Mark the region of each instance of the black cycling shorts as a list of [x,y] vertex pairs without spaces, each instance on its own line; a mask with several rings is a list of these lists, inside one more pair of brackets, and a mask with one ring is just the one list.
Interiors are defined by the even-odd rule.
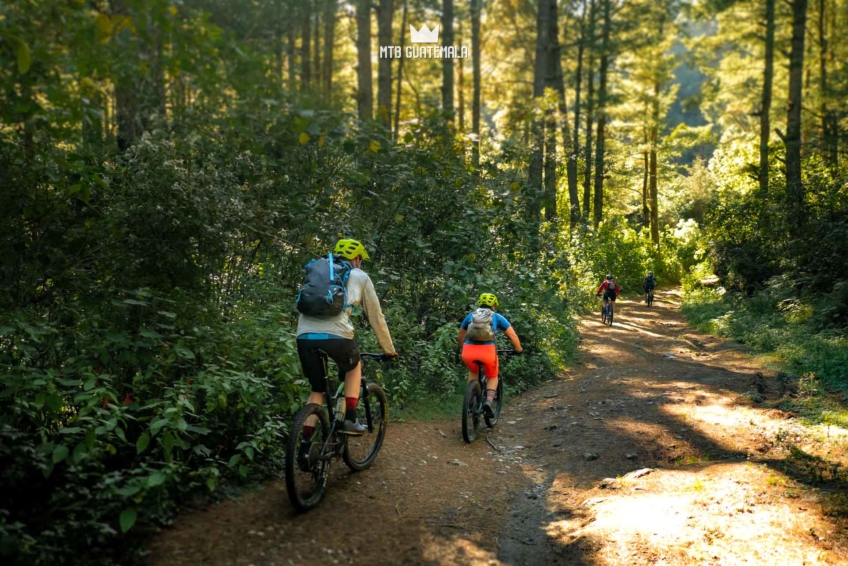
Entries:
[[327,382],[327,371],[326,362],[322,352],[336,363],[339,368],[341,375],[340,379],[344,380],[344,374],[354,369],[360,362],[360,354],[357,342],[353,339],[338,338],[318,339],[300,339],[296,340],[298,354],[305,377],[309,380],[313,392],[320,393],[326,392]]
[[609,300],[613,302],[615,302],[617,297],[614,291],[605,291],[603,297],[604,300]]

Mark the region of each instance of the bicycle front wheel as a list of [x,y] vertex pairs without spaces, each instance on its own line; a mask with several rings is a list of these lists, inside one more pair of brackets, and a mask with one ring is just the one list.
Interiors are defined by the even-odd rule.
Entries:
[[498,380],[498,385],[496,391],[496,398],[492,404],[492,408],[494,415],[494,419],[484,415],[485,422],[489,428],[493,428],[498,421],[503,402],[503,380],[502,377]]
[[468,382],[463,402],[462,417],[462,435],[466,443],[471,443],[475,439],[480,422],[480,409],[482,401],[481,388],[478,381]]
[[365,402],[365,398],[361,398],[357,408],[357,418],[370,427],[362,436],[349,436],[343,454],[343,459],[347,466],[355,471],[361,471],[371,466],[379,453],[385,436],[388,419],[387,414],[387,397],[382,388],[377,383],[369,383],[367,389],[367,407]]
[[[285,461],[285,475],[287,489],[290,501],[300,513],[316,507],[325,494],[329,474],[330,462],[323,452],[332,450],[332,444],[327,442],[330,432],[329,416],[322,405],[311,403],[303,407],[296,415],[289,437]],[[303,428],[309,417],[316,417],[317,422],[314,430],[309,438],[305,438]]]

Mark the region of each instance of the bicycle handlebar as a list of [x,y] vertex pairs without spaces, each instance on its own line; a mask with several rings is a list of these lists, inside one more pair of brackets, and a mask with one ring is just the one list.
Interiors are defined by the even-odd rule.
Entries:
[[366,358],[380,361],[384,361],[396,359],[400,356],[390,356],[386,354],[382,353],[371,353],[364,352],[360,353],[360,358]]
[[497,354],[518,355],[522,354],[514,349],[504,349],[502,350],[497,350]]

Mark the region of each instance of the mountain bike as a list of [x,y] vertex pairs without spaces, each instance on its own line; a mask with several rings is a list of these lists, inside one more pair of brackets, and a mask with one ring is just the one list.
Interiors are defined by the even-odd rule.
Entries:
[[649,308],[652,304],[654,299],[654,291],[652,287],[651,289],[646,292],[646,303]]
[[[482,416],[488,428],[493,428],[498,421],[503,402],[503,378],[499,378],[495,398],[492,403],[493,417],[486,415],[483,409],[483,403],[487,382],[482,362],[475,362],[478,367],[478,380],[468,382],[464,396],[462,414],[462,433],[464,441],[470,444],[476,437]],[[497,354],[518,355],[516,351],[512,349],[506,350],[497,350]]]
[[612,301],[607,299],[603,299],[602,308],[602,323],[612,325],[614,312],[613,305]]
[[[365,470],[373,464],[382,446],[387,426],[387,400],[385,392],[377,383],[367,383],[363,372],[356,418],[367,425],[367,432],[359,436],[340,433],[345,417],[344,374],[340,375],[339,384],[333,396],[329,376],[325,376],[327,387],[324,396],[327,405],[311,403],[300,409],[296,415],[290,433],[285,460],[285,478],[289,498],[297,511],[304,512],[317,506],[325,494],[329,476],[331,460],[341,457],[349,468],[354,471]],[[303,426],[312,415],[318,419],[310,439],[304,438]],[[382,354],[360,353],[363,365],[367,359],[385,361],[391,358]]]

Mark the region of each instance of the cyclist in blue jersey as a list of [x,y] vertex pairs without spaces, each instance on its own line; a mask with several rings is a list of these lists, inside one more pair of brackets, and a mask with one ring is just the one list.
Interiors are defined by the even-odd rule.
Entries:
[[469,371],[468,381],[476,381],[478,376],[478,369],[477,362],[482,363],[487,380],[486,398],[483,403],[483,409],[489,417],[494,417],[491,404],[495,397],[498,385],[498,359],[495,339],[498,331],[503,331],[511,341],[517,354],[522,352],[520,341],[514,329],[507,319],[494,311],[498,306],[498,301],[496,295],[489,293],[482,293],[479,298],[477,311],[468,314],[461,323],[458,338],[458,344],[462,351],[462,359]]

